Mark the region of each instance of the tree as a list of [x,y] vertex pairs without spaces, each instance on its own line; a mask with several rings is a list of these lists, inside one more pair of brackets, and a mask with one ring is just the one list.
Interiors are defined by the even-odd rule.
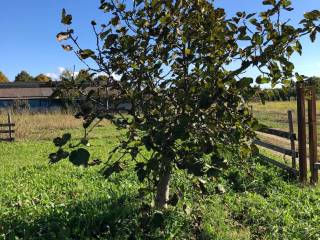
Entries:
[[92,81],[92,77],[88,70],[85,70],[81,69],[75,79],[78,82],[82,82],[86,83],[84,82],[88,83]]
[[15,78],[15,82],[30,82],[34,81],[34,78],[25,71],[21,71]]
[[68,69],[64,70],[60,75],[60,80],[63,81],[67,81],[72,79],[74,75],[72,71]]
[[107,77],[109,76],[103,75],[98,75],[100,76],[96,76],[94,79],[95,83],[96,82],[104,83],[107,82],[109,78]]
[[77,103],[77,101],[81,96],[77,88],[81,82],[78,81],[76,76],[77,74],[73,71],[69,69],[65,69],[60,75],[60,80],[59,85],[61,86],[57,88],[52,97],[59,97],[64,101],[66,105],[76,107]]
[[[299,38],[308,34],[313,42],[319,29],[320,11],[313,11],[305,14],[300,26],[296,28],[280,16],[282,11],[292,11],[291,2],[282,0],[266,0],[262,2],[268,9],[258,14],[239,12],[232,18],[227,18],[224,9],[214,7],[213,1],[203,0],[179,0],[173,1],[135,0],[133,6],[111,0],[102,0],[100,8],[111,19],[107,25],[102,24],[100,28],[95,21],[91,22],[96,39],[96,50],[83,49],[73,29],[69,29],[56,35],[59,41],[70,40],[72,45],[62,45],[66,51],[74,50],[79,59],[86,63],[90,71],[98,73],[103,72],[108,76],[106,83],[111,92],[114,88],[131,103],[132,108],[127,115],[115,116],[104,108],[97,91],[90,91],[77,116],[84,118],[84,128],[88,129],[96,119],[109,119],[119,127],[127,129],[127,137],[114,151],[123,154],[103,171],[106,177],[127,167],[126,161],[132,160],[135,164],[135,170],[140,181],[151,181],[156,189],[154,198],[156,207],[161,209],[167,206],[169,195],[170,177],[178,169],[185,171],[196,178],[201,190],[205,188],[203,178],[214,176],[218,177],[226,166],[233,163],[241,167],[247,158],[256,148],[250,140],[255,136],[253,129],[259,124],[252,117],[243,98],[252,92],[252,83],[263,84],[267,83],[288,85],[294,74],[300,82],[304,78],[294,71],[294,64],[289,60],[294,52],[301,54],[302,48]],[[68,157],[72,163],[77,159],[85,162],[89,161],[90,155],[86,148],[72,149],[70,155],[65,146],[71,136],[67,134],[54,141],[59,150],[49,156],[52,163]],[[245,75],[245,71],[251,68],[259,69],[261,75],[254,79]],[[72,16],[62,10],[62,23],[68,26],[72,24]],[[87,130],[82,143],[87,144]],[[96,66],[90,65],[89,59],[95,62]],[[118,75],[120,79],[114,79],[113,74]],[[150,153],[144,154],[144,148]],[[112,94],[107,95],[112,98]]]
[[0,83],[5,83],[9,82],[8,78],[0,71]]
[[49,77],[43,74],[40,74],[34,78],[34,81],[41,82],[49,82],[53,80]]
[[307,84],[310,85],[312,85],[316,87],[316,94],[319,95],[320,95],[320,77],[312,76],[314,77],[312,77],[307,80]]

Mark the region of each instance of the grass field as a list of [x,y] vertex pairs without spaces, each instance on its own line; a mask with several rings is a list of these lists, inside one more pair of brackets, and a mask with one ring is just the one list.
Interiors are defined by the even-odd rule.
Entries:
[[[221,178],[208,181],[209,196],[200,197],[194,190],[196,186],[193,179],[186,180],[184,173],[179,172],[173,177],[172,192],[179,188],[186,190],[176,208],[169,208],[165,213],[165,225],[159,229],[153,227],[151,219],[152,210],[141,211],[142,198],[139,189],[146,186],[139,183],[133,171],[133,167],[120,174],[105,180],[98,171],[104,166],[78,168],[65,161],[55,165],[48,165],[48,154],[54,150],[51,138],[59,135],[63,132],[71,132],[76,138],[81,136],[81,122],[73,121],[72,116],[60,114],[39,114],[35,115],[25,114],[14,116],[17,127],[17,141],[13,143],[0,143],[0,189],[0,239],[312,239],[320,239],[320,203],[319,199],[320,189],[312,187],[301,187],[293,180],[288,179],[286,175],[274,168],[260,164],[258,160],[250,160],[250,177],[241,170],[231,167]],[[91,159],[106,159],[110,150],[117,144],[117,137],[121,135],[109,122],[103,122],[92,134],[91,146],[88,148],[92,154]],[[221,194],[215,190],[219,184],[225,187],[227,193]],[[150,201],[148,195],[145,200]]]
[[[251,103],[253,110],[253,115],[262,123],[272,128],[283,129],[281,130],[289,131],[288,118],[288,111],[291,110],[293,114],[293,120],[295,132],[297,133],[297,106],[296,101],[291,101],[289,102],[266,102],[265,104],[259,103]],[[318,139],[320,139],[320,101],[317,101],[317,125]],[[308,118],[307,110],[306,113],[306,122]],[[307,108],[307,102],[306,105]]]

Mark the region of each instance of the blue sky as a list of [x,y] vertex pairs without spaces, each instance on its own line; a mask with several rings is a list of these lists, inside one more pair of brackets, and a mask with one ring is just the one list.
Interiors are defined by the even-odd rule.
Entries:
[[[11,81],[21,70],[25,70],[34,75],[42,73],[49,73],[52,75],[58,75],[63,68],[73,68],[74,65],[78,69],[84,67],[73,54],[64,52],[55,38],[57,33],[64,29],[60,22],[61,9],[66,8],[68,12],[72,13],[74,18],[73,26],[80,38],[81,44],[85,47],[94,47],[94,40],[91,31],[90,21],[94,19],[100,22],[107,22],[105,15],[98,8],[100,0],[40,0],[16,1],[2,0],[0,4],[1,9],[0,20],[0,70],[7,75]],[[305,75],[320,75],[319,68],[320,70],[320,35],[314,45],[307,39],[303,39],[304,50],[303,57],[295,56],[294,61],[296,65],[296,70]],[[262,9],[262,0],[216,0],[216,5],[220,7],[224,7],[230,16],[238,11],[256,12]],[[293,0],[293,6],[296,9],[283,17],[291,18],[295,24],[302,18],[304,12],[315,9],[320,9],[320,0]]]

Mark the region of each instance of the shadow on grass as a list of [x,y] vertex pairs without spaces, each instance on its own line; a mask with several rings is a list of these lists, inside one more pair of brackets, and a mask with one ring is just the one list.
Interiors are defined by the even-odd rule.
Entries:
[[138,208],[137,201],[133,196],[124,195],[118,199],[108,202],[105,200],[95,200],[84,202],[78,202],[65,206],[58,206],[53,208],[46,214],[39,217],[18,216],[18,217],[9,216],[5,219],[0,219],[0,237],[4,235],[4,239],[121,239],[133,237],[139,226],[138,220],[140,209]]
[[245,171],[237,168],[230,169],[226,175],[226,179],[230,188],[236,193],[250,192],[258,194],[265,198],[268,198],[270,193],[270,189],[279,188],[277,187],[282,186],[287,183],[298,184],[297,178],[296,171],[291,171],[294,170],[287,166],[282,168],[273,163],[277,161],[269,158],[270,162],[265,160],[265,156],[258,155],[251,159],[248,165],[248,170]]
[[[9,216],[5,219],[0,219],[0,239],[32,239],[70,239],[74,240],[91,239],[126,239],[130,240],[139,239],[166,239],[169,237],[172,239],[234,239],[228,235],[233,235],[238,236],[235,230],[226,225],[225,220],[226,216],[224,212],[212,205],[208,206],[202,213],[195,218],[190,215],[189,217],[175,209],[165,211],[163,217],[163,222],[159,224],[158,219],[155,217],[158,212],[153,210],[147,205],[143,204],[140,199],[132,195],[125,195],[115,200],[108,201],[104,199],[79,202],[65,206],[58,206],[38,217],[26,214],[19,217]],[[203,223],[202,215],[208,215]],[[236,239],[245,239],[236,237]]]

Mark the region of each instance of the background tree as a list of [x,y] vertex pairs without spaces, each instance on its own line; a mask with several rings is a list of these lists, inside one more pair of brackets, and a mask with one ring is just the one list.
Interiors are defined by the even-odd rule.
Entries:
[[312,77],[307,80],[307,84],[310,85],[316,86],[316,94],[319,95],[320,95],[320,77],[312,76],[314,77]]
[[4,83],[9,82],[8,78],[0,71],[0,83]]
[[34,79],[30,74],[25,71],[21,71],[15,78],[15,82],[30,82],[34,81]]
[[85,82],[89,83],[92,82],[92,75],[90,74],[88,70],[81,69],[77,75],[75,79],[77,82],[81,82],[85,83]]
[[60,74],[59,79],[60,77],[60,81],[67,81],[72,79],[74,75],[74,74],[71,70],[67,69],[66,69]]
[[100,76],[96,76],[94,79],[95,82],[105,83],[108,82],[108,76],[104,75],[98,75]]
[[[251,83],[263,84],[267,83],[289,85],[293,75],[301,82],[304,78],[294,71],[294,65],[289,59],[295,51],[301,54],[302,48],[299,38],[308,34],[313,42],[319,29],[320,11],[313,11],[305,14],[300,26],[296,28],[286,19],[281,18],[281,11],[292,11],[291,2],[282,0],[266,0],[262,2],[268,9],[258,14],[239,12],[232,18],[227,18],[224,9],[214,7],[213,1],[201,0],[181,0],[173,1],[135,0],[133,6],[111,0],[107,1],[102,0],[100,8],[111,19],[107,25],[103,24],[100,28],[95,21],[91,21],[97,44],[94,50],[82,48],[72,28],[56,35],[59,41],[70,40],[74,45],[62,45],[65,50],[75,49],[75,53],[83,61],[90,59],[95,61],[96,68],[88,64],[89,70],[99,73],[104,72],[108,77],[106,84],[111,92],[114,88],[131,103],[132,108],[127,115],[114,116],[105,109],[96,90],[86,94],[86,101],[76,116],[84,118],[84,126],[86,130],[96,119],[109,119],[118,126],[127,129],[127,136],[114,151],[122,155],[104,170],[105,177],[120,171],[127,165],[128,158],[135,163],[135,170],[140,181],[150,181],[155,190],[155,204],[158,209],[168,206],[170,178],[179,168],[194,177],[201,189],[205,192],[204,178],[216,176],[223,173],[223,167],[233,163],[241,167],[247,158],[256,147],[251,143],[257,123],[250,114],[244,99],[252,90]],[[52,163],[68,157],[71,162],[87,162],[91,156],[85,148],[73,149],[69,155],[65,147],[71,136],[67,134],[54,140],[59,152],[49,155]],[[255,79],[245,76],[245,71],[254,67],[262,74]],[[62,23],[70,25],[73,17],[62,10]],[[118,74],[120,79],[114,79],[113,74]],[[87,144],[86,135],[82,143]],[[150,154],[145,154],[145,148]]]
[[34,78],[34,81],[41,82],[49,82],[53,80],[49,77],[43,74],[40,74]]

